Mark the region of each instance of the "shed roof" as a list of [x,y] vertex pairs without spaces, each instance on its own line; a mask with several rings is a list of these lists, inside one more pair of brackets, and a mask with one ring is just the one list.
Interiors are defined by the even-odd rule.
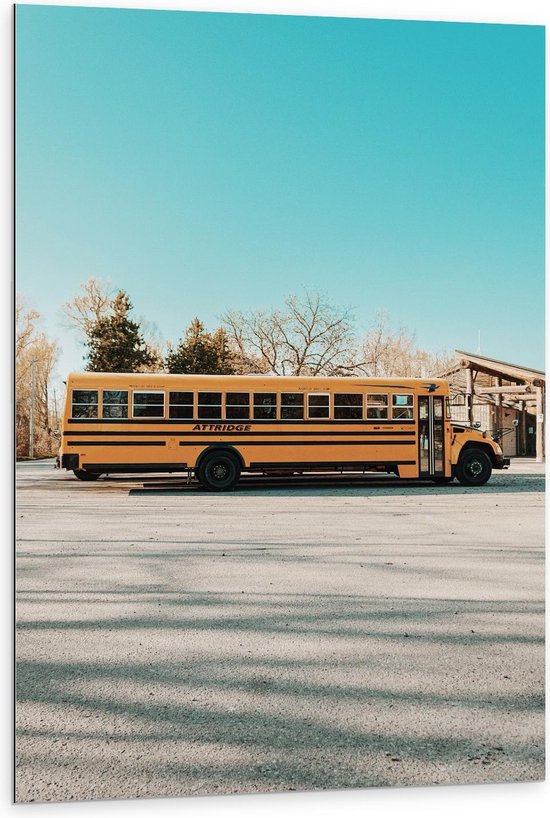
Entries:
[[489,358],[476,353],[471,353],[461,350],[454,350],[458,357],[456,365],[447,370],[443,375],[448,375],[461,369],[470,367],[479,371],[497,377],[502,377],[522,383],[529,383],[540,382],[541,386],[545,381],[545,372],[543,371],[511,363]]

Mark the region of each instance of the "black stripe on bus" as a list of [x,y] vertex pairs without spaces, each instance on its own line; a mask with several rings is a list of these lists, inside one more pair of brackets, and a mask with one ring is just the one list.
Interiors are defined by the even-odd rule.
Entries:
[[[375,466],[383,466],[396,467],[402,465],[417,465],[415,460],[402,460],[398,462],[394,460],[358,461],[329,461],[317,462],[313,461],[253,462],[242,470],[246,472],[254,469],[277,468],[299,468],[317,470],[324,468],[338,468],[348,466],[354,466],[364,468]],[[82,463],[83,467],[90,471],[113,472],[117,471],[134,472],[171,472],[193,470],[195,469],[185,463],[90,463]]]
[[[305,445],[309,446],[322,445],[344,446],[357,445],[367,446],[388,445],[398,446],[399,445],[417,445],[415,440],[398,441],[386,440],[372,440],[366,441],[362,440],[344,441],[319,440],[303,441],[264,441],[236,440],[231,442],[232,446],[294,446]],[[196,440],[198,441],[180,441],[178,446],[196,446],[209,445],[213,441]],[[226,441],[220,442],[221,445],[226,445]]]
[[189,467],[186,463],[97,463],[93,462],[87,463],[85,462],[81,465],[88,471],[97,471],[110,472],[121,471],[140,472],[163,471],[169,472],[184,471],[188,471]]
[[412,419],[375,419],[371,420],[359,419],[336,420],[324,419],[320,420],[306,419],[223,419],[218,418],[184,419],[149,419],[83,418],[71,418],[66,421],[70,424],[104,424],[113,425],[118,424],[123,426],[144,424],[149,425],[178,425],[182,426],[195,425],[227,424],[232,423],[239,425],[297,425],[301,426],[316,425],[347,425],[356,426],[361,424],[366,425],[413,425],[416,421]]
[[68,441],[65,445],[72,446],[166,446],[166,441],[93,441],[81,440],[79,441]]
[[244,471],[251,469],[281,468],[285,467],[290,468],[307,468],[312,470],[316,470],[324,468],[338,468],[346,466],[355,466],[365,468],[376,466],[386,466],[397,467],[403,465],[416,465],[416,460],[406,460],[397,462],[394,460],[378,460],[374,461],[337,461],[315,462],[308,461],[302,462],[297,461],[295,462],[251,462],[249,467],[245,467]]
[[[212,391],[225,393],[230,392],[239,392],[251,394],[264,392],[268,393],[279,392],[277,389],[271,388],[271,384],[260,387],[252,381],[251,388],[240,388],[230,384],[230,389],[218,389],[206,384],[197,389],[189,388],[183,383],[155,387],[134,385],[128,388],[133,391],[153,391],[166,392],[183,391],[187,392]],[[360,394],[364,392],[373,393],[373,389],[387,389],[395,393],[401,390],[408,390],[413,391],[419,387],[428,391],[433,382],[424,382],[428,379],[416,378],[412,379],[417,381],[416,385],[378,383],[374,384],[355,377],[349,378],[344,377],[345,381],[352,380],[352,385],[359,391],[344,391],[343,386],[349,386],[347,382],[343,384],[341,390],[338,384],[333,386],[334,394]],[[300,389],[293,388],[291,383],[288,388],[284,387],[280,391],[284,394],[295,392],[301,392],[305,394],[313,394],[320,392],[332,392],[317,385]],[[71,388],[77,390],[98,390],[97,384],[85,385],[79,384],[75,386],[71,382]],[[115,390],[114,386],[102,387],[108,390]],[[252,377],[263,378],[257,374],[253,376],[243,376],[247,378]],[[332,383],[332,378],[339,376],[327,376]]]
[[[90,431],[86,430],[85,434],[91,436],[161,436],[165,437],[172,436],[184,436],[188,437],[193,435],[218,437],[222,434],[228,440],[240,434],[255,436],[309,436],[325,434],[335,436],[347,436],[356,435],[375,436],[379,435],[396,436],[407,436],[411,434],[411,430],[405,431],[395,431],[383,429],[375,431],[364,431],[356,429],[351,431],[335,431],[329,430],[325,432],[319,430],[313,431],[288,431],[284,430],[272,431],[252,431],[244,432],[243,430],[221,431],[161,431]],[[76,431],[64,431],[63,436],[76,435]]]

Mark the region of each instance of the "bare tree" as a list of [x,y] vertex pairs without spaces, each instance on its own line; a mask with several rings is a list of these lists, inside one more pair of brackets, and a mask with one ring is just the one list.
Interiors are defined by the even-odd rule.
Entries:
[[[91,277],[81,285],[79,293],[61,307],[67,325],[78,330],[83,343],[87,344],[96,327],[114,314],[115,302],[119,291],[112,287],[110,280],[101,280]],[[152,322],[146,321],[143,317],[138,320],[145,344],[151,355],[151,363],[140,367],[140,371],[158,372],[169,347],[169,343],[162,340],[157,326]]]
[[242,325],[239,319],[245,320],[241,313],[228,312],[225,317],[224,330],[226,334],[228,347],[230,353],[232,368],[235,374],[245,375],[252,374],[265,374],[271,371],[268,361],[254,350],[254,351],[246,344],[241,332]]
[[[58,354],[58,345],[48,338],[45,333],[38,331],[39,313],[31,309],[26,309],[23,298],[16,301],[15,383],[16,389],[16,450],[18,456],[29,455],[31,404],[32,400],[35,420],[34,424],[35,452],[38,456],[51,455],[58,444],[52,437],[49,387]],[[34,391],[33,388],[33,370],[34,372]]]
[[358,365],[358,371],[371,377],[411,376],[417,365],[414,334],[410,333],[402,327],[396,330],[391,326],[389,315],[383,311],[379,311],[376,316],[363,340],[362,347],[362,360]]
[[162,370],[164,366],[163,362],[170,350],[172,344],[167,340],[163,339],[160,331],[157,325],[154,321],[150,321],[142,316],[138,316],[138,321],[145,344],[152,354],[154,358],[154,363],[149,367],[142,370],[143,371],[158,372]]
[[92,326],[101,318],[105,317],[109,312],[112,306],[115,293],[109,282],[101,281],[92,277],[80,286],[80,292],[62,306],[63,312],[70,325],[80,330],[86,336]]
[[15,315],[16,331],[15,348],[16,360],[20,359],[24,351],[32,341],[35,330],[35,324],[39,317],[39,313],[34,310],[25,308],[25,299],[19,295],[16,298]]
[[237,311],[229,311],[222,316],[221,321],[229,339],[229,344],[237,363],[237,368],[246,374],[256,372],[273,372],[280,374],[278,370],[278,358],[283,340],[277,329],[277,323],[273,315],[262,311],[256,311],[247,315]]
[[443,370],[451,356],[446,352],[431,353],[416,347],[415,334],[403,327],[394,330],[387,312],[379,311],[362,342],[362,360],[357,363],[357,372],[372,377],[434,377]]
[[350,350],[353,346],[352,320],[348,310],[335,307],[319,294],[306,292],[302,299],[292,294],[286,298],[282,309],[269,312],[262,310],[246,314],[234,311],[226,312],[221,319],[236,358],[240,359],[243,369],[252,362],[258,362],[258,371],[269,371],[279,375],[330,375],[347,373],[354,367],[350,360]]
[[436,377],[446,377],[445,373],[449,371],[456,363],[456,353],[448,349],[444,349],[434,353],[428,353],[428,358],[425,365],[425,375]]

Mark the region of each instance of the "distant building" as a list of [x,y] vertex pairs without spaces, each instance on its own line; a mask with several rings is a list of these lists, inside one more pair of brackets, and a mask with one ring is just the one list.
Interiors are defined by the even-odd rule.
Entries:
[[501,437],[501,445],[506,456],[520,456],[535,457],[540,463],[544,458],[544,406],[545,372],[489,358],[455,349],[457,357],[456,364],[440,375],[449,381],[451,389],[451,413],[454,420],[480,425],[481,429]]

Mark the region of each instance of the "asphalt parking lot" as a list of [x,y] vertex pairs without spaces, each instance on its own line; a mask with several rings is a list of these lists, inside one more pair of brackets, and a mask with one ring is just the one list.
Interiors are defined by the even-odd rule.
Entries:
[[326,480],[246,482],[230,495],[203,492],[179,478],[117,478],[84,484],[45,461],[17,464],[17,623],[16,800],[24,802],[409,785],[541,780],[544,774],[544,466],[520,460],[481,488],[331,478]]

